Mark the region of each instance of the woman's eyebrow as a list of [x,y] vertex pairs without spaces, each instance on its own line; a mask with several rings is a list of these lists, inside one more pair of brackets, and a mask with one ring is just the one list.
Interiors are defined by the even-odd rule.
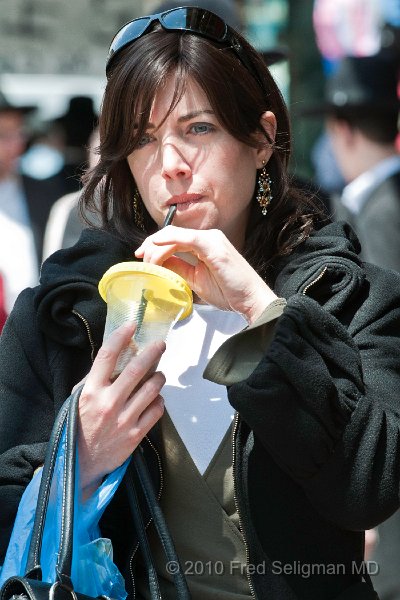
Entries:
[[192,119],[202,115],[205,114],[209,114],[213,115],[215,114],[213,110],[209,109],[205,109],[203,110],[193,111],[185,115],[183,115],[178,118],[178,122],[185,122]]
[[[202,115],[207,114],[213,115],[215,114],[213,110],[209,109],[203,109],[201,110],[193,111],[179,117],[177,120],[180,123],[189,121],[194,118],[196,118]],[[157,127],[152,123],[148,123],[146,130],[147,129],[154,129]],[[136,124],[134,128],[137,128]]]

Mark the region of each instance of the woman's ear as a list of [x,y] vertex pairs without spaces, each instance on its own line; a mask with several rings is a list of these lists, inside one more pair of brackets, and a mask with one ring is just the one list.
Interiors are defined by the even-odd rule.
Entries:
[[262,115],[260,119],[261,126],[264,130],[267,137],[262,139],[264,146],[258,150],[258,158],[260,162],[259,168],[268,161],[272,153],[272,146],[275,139],[277,125],[275,116],[273,112],[269,111],[265,111]]

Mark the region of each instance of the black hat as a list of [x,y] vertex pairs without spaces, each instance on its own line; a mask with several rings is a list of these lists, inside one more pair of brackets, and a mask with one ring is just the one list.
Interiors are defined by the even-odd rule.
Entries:
[[62,127],[65,132],[66,136],[65,142],[67,146],[82,146],[87,144],[90,135],[97,123],[98,116],[95,110],[93,98],[88,96],[75,96],[70,98],[67,110],[64,114],[54,120],[54,122]]
[[[234,0],[163,0],[154,8],[155,12],[162,12],[171,9],[183,6],[193,6],[205,9],[210,11],[221,17],[229,26],[237,31],[241,32],[243,28],[239,14]],[[268,66],[278,63],[288,58],[288,53],[286,49],[282,47],[275,47],[260,52]]]
[[97,116],[94,105],[93,97],[88,96],[72,96],[69,100],[67,111],[62,115],[54,120],[61,124],[65,124],[74,123],[78,120],[90,121],[92,122],[96,120]]
[[368,109],[376,111],[394,113],[400,109],[400,103],[397,90],[399,78],[399,61],[378,54],[373,56],[359,57],[346,57],[341,60],[335,72],[327,81],[325,89],[325,99],[322,103],[300,109],[303,116],[320,116],[330,114],[343,114],[360,110]]
[[36,106],[21,106],[15,105],[10,103],[0,90],[0,112],[11,112],[9,111],[18,112],[24,114],[28,114],[36,110]]

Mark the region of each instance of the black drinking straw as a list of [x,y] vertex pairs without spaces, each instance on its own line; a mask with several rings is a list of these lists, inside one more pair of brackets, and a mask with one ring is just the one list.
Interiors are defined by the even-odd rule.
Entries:
[[177,205],[175,204],[171,204],[163,224],[163,228],[171,224],[177,208]]
[[134,335],[135,338],[139,335],[141,327],[143,322],[148,301],[148,297],[145,297],[149,294],[149,290],[145,289],[142,289],[140,303],[138,310],[136,324],[137,322],[136,331]]
[[[144,319],[145,313],[147,307],[148,299],[146,296],[150,291],[143,289],[141,295],[140,306],[139,304],[137,319],[137,326],[136,331],[134,337],[138,337]],[[163,228],[170,224],[171,224],[177,208],[177,204],[172,204],[169,209],[163,224]]]

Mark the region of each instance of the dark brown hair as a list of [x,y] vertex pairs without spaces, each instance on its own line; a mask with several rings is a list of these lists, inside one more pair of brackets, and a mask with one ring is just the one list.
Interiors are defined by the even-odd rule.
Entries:
[[367,106],[351,107],[340,109],[333,111],[333,117],[337,120],[347,122],[351,128],[360,130],[366,138],[375,143],[385,145],[390,145],[395,143],[399,131],[398,124],[398,109],[389,106],[387,109],[381,107]]
[[[235,138],[251,146],[272,144],[273,152],[268,164],[268,171],[271,177],[273,198],[267,216],[262,216],[260,208],[254,199],[247,229],[244,254],[258,272],[266,277],[268,268],[276,257],[289,253],[313,231],[318,210],[312,199],[289,187],[287,172],[291,144],[289,118],[283,98],[263,59],[241,35],[237,35],[243,49],[258,75],[257,79],[242,63],[232,49],[194,34],[166,31],[157,23],[153,30],[119,52],[113,60],[106,88],[99,122],[100,132],[100,159],[97,166],[84,177],[85,188],[82,198],[83,208],[101,211],[102,227],[112,231],[135,247],[146,235],[155,231],[157,226],[143,206],[145,234],[135,224],[133,210],[135,183],[125,158],[133,151],[146,130],[153,101],[157,91],[171,74],[176,74],[177,87],[171,105],[171,111],[185,91],[185,83],[190,76],[204,90],[221,125]],[[275,141],[268,140],[260,122],[260,117],[268,109],[276,115],[277,129]],[[261,132],[264,142],[256,141],[255,132]]]

